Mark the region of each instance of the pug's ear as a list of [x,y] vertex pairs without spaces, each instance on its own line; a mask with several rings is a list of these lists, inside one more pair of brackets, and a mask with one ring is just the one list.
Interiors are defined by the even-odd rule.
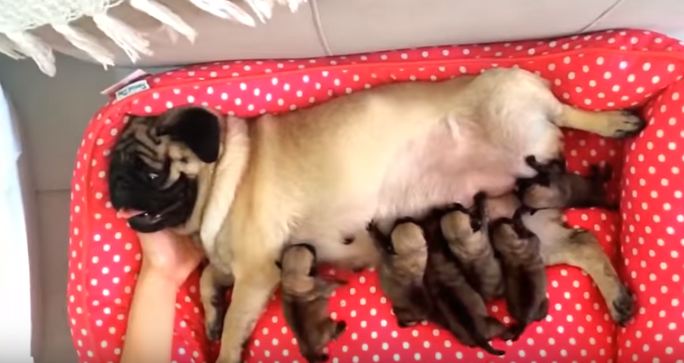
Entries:
[[197,155],[199,159],[206,163],[210,163],[215,162],[218,158],[220,139],[220,128],[219,119],[217,115],[203,108],[197,107],[186,107],[174,109],[160,116],[158,131],[159,135],[170,135],[173,140],[183,142]]

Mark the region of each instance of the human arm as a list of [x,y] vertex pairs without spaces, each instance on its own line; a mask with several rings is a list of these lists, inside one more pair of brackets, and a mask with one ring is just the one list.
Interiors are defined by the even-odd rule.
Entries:
[[177,235],[166,230],[153,233],[139,234],[143,258],[139,275],[136,284],[129,314],[125,340],[122,354],[121,363],[169,363],[171,359],[172,344],[176,294],[179,288],[198,265],[203,257],[201,250],[187,237]]

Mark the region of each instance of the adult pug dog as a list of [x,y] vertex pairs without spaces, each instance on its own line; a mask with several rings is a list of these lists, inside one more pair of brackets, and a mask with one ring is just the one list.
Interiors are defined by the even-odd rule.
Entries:
[[[154,117],[131,117],[112,154],[109,181],[112,204],[116,209],[136,209],[144,212],[128,219],[134,229],[145,232],[170,227],[187,234],[199,234],[212,267],[203,274],[201,285],[209,328],[222,318],[214,309],[218,299],[212,299],[213,291],[234,282],[232,300],[225,317],[219,362],[240,362],[242,344],[247,338],[280,277],[275,262],[288,241],[305,241],[314,245],[321,261],[367,261],[376,254],[369,238],[346,244],[341,241],[363,229],[371,219],[387,222],[404,215],[417,216],[434,206],[457,202],[467,206],[479,190],[496,197],[513,189],[516,178],[533,176],[536,172],[524,160],[529,155],[542,163],[558,157],[562,147],[560,126],[583,130],[609,137],[623,137],[637,132],[644,124],[636,117],[624,112],[587,112],[559,103],[542,79],[522,69],[493,69],[476,76],[464,76],[441,82],[419,82],[392,84],[338,98],[310,108],[279,115],[265,115],[249,122],[235,117],[225,117],[201,108],[179,108]],[[545,222],[531,223],[531,230],[544,238],[541,248],[546,263],[567,263],[585,269],[597,283],[615,320],[622,323],[633,313],[632,300],[594,238],[570,241],[571,234],[554,219],[557,229],[548,229]]]

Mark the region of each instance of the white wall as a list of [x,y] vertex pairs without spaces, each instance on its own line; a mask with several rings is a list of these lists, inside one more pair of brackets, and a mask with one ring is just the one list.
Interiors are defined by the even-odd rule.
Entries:
[[105,72],[101,67],[66,57],[57,57],[57,77],[50,78],[41,74],[33,63],[25,61],[19,63],[0,55],[0,81],[17,114],[25,152],[19,162],[27,168],[21,171],[26,181],[24,198],[26,202],[32,285],[34,355],[37,362],[75,362],[76,358],[71,341],[66,314],[67,247],[69,192],[74,156],[85,126],[91,116],[107,99],[98,92],[131,71],[126,69],[116,69]]
[[31,363],[32,328],[30,266],[28,262],[29,253],[24,214],[24,206],[20,173],[20,160],[22,156],[22,148],[15,116],[0,83],[0,231],[2,231],[3,241],[0,245],[0,291],[11,292],[11,298],[0,299],[0,311],[6,312],[0,330],[0,360],[22,363]]

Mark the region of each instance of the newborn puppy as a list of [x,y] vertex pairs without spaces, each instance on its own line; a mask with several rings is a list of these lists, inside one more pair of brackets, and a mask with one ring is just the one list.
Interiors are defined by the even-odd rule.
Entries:
[[281,260],[278,264],[281,269],[281,283],[284,315],[293,332],[297,339],[301,353],[310,362],[317,362],[326,361],[329,357],[322,351],[330,341],[335,339],[346,329],[346,322],[334,322],[328,315],[328,300],[330,295],[339,283],[325,280],[315,275],[316,259],[315,249],[311,245],[303,244],[288,245],[284,249]]
[[[488,316],[484,302],[477,292],[472,289],[459,269],[456,261],[450,256],[441,233],[439,215],[434,214],[419,223],[407,218],[398,220],[388,236],[379,231],[376,225],[371,223],[368,229],[370,233],[377,241],[384,253],[379,269],[381,286],[390,299],[399,325],[405,326],[427,319],[445,327],[463,344],[469,346],[479,346],[493,354],[501,355],[505,352],[493,348],[488,342],[490,338],[504,334],[507,328],[495,319]],[[428,252],[428,243],[431,247]]]
[[472,288],[463,272],[460,262],[451,255],[447,241],[442,232],[441,224],[443,212],[437,214],[427,218],[423,224],[424,233],[428,236],[428,259],[425,274],[425,283],[434,305],[434,320],[451,331],[457,339],[467,346],[478,346],[490,353],[496,355],[502,355],[506,352],[493,348],[488,341],[494,337],[509,338],[507,328],[495,318],[488,315],[484,301],[478,292]]
[[501,296],[503,292],[503,284],[501,267],[494,255],[493,249],[489,241],[487,221],[485,217],[484,204],[486,197],[484,193],[479,193],[475,198],[475,203],[471,211],[462,207],[446,213],[441,219],[440,224],[443,235],[450,250],[459,262],[466,277],[470,284],[486,301]]
[[527,324],[543,319],[546,315],[548,310],[548,300],[546,296],[546,276],[544,268],[544,263],[540,254],[540,242],[536,235],[530,231],[523,225],[521,213],[528,213],[521,208],[516,211],[512,219],[508,218],[502,218],[493,223],[491,230],[491,238],[493,246],[500,258],[503,270],[506,301],[509,313],[516,321],[516,325],[510,330],[514,335],[514,341],[523,332]]
[[427,250],[426,241],[421,228],[416,224],[406,219],[397,221],[389,236],[382,233],[374,223],[369,224],[368,231],[380,246],[383,253],[378,272],[382,289],[389,298],[399,326],[403,327],[412,325],[420,321],[428,319],[430,305],[423,282],[427,259]]
[[521,201],[527,206],[534,209],[557,208],[588,207],[596,206],[611,207],[606,201],[604,183],[610,179],[612,169],[608,166],[602,170],[596,165],[592,165],[589,177],[567,172],[564,160],[555,160],[547,164],[538,163],[534,156],[529,156],[525,159],[527,164],[539,173],[536,177],[519,180],[518,187]]

